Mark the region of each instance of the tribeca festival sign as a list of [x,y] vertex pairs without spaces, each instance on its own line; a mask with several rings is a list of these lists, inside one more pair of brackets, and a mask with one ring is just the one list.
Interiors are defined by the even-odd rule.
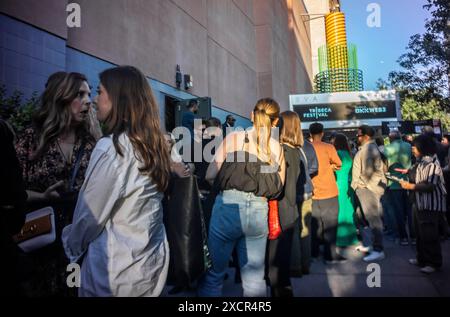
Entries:
[[290,109],[298,113],[302,122],[302,129],[307,129],[312,122],[321,122],[326,129],[341,128],[353,128],[365,124],[373,126],[381,126],[383,121],[396,121],[400,120],[400,107],[398,95],[395,90],[389,90],[385,91],[370,91],[316,94],[290,95]]

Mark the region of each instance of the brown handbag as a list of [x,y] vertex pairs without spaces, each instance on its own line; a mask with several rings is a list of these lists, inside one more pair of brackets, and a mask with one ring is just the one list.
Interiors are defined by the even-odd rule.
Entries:
[[13,240],[17,243],[23,242],[35,237],[49,233],[52,231],[51,215],[49,214],[26,222],[19,233],[13,236]]

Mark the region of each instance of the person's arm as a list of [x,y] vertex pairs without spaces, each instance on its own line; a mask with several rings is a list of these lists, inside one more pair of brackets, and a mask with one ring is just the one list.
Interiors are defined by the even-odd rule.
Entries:
[[334,146],[329,146],[329,151],[330,163],[333,168],[333,170],[340,170],[342,166],[342,162]]
[[[17,154],[17,158],[21,168],[22,172],[22,177],[25,182],[28,178],[28,175],[30,167],[30,154],[33,148],[34,139],[33,135],[34,133],[32,129],[26,129],[19,139],[17,139],[15,146],[15,150]],[[26,190],[27,196],[27,202],[39,202],[49,200],[54,200],[59,199],[59,195],[56,191],[56,189],[62,186],[64,182],[60,181],[52,185],[45,191],[41,193],[36,191],[30,190]]]
[[93,152],[88,167],[83,185],[80,191],[76,207],[74,213],[72,224],[63,229],[62,239],[65,252],[71,262],[76,262],[87,250],[89,244],[99,236],[110,217],[116,202],[122,198],[124,190],[122,183],[122,178],[119,174],[119,169],[114,158],[102,150],[96,148]]
[[305,152],[308,162],[308,170],[310,177],[312,177],[316,174],[318,173],[318,169],[319,169],[317,156],[314,148],[313,145],[306,141],[305,140],[304,147]]
[[361,153],[359,151],[355,156],[353,161],[352,170],[352,177],[351,186],[355,191],[358,187],[359,181],[361,173],[361,161],[360,157]]
[[407,181],[401,181],[400,184],[403,189],[412,191],[416,191],[420,192],[429,193],[433,192],[434,189],[436,185],[432,184],[433,183],[424,182],[417,184],[410,183]]
[[403,189],[427,193],[431,193],[438,185],[441,180],[442,176],[442,171],[441,167],[435,164],[429,164],[426,168],[424,172],[428,175],[427,180],[416,184],[410,183],[406,181],[399,182]]
[[286,172],[286,166],[284,152],[283,148],[280,144],[279,148],[278,161],[277,163],[279,167],[279,171],[278,171],[281,181],[283,185],[285,184]]
[[42,193],[30,190],[26,190],[28,198],[27,201],[31,203],[31,202],[52,201],[56,201],[61,198],[59,192],[58,194],[57,189],[63,187],[65,183],[63,182],[65,181],[58,181],[58,182],[50,186]]

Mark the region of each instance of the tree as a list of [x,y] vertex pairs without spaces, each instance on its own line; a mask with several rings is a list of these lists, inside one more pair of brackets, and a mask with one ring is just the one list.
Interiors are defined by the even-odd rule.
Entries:
[[14,129],[16,133],[20,133],[31,124],[32,118],[36,110],[38,98],[37,92],[34,92],[30,98],[23,100],[23,93],[17,90],[13,92],[9,97],[6,93],[6,88],[3,84],[0,88],[0,117],[5,120],[9,122]]
[[388,80],[390,86],[402,92],[405,97],[411,97],[422,103],[428,103],[434,100],[441,109],[450,109],[449,95],[450,75],[450,2],[447,0],[426,0],[429,2],[423,7],[431,12],[431,18],[427,20],[425,26],[426,30],[424,34],[417,34],[412,36],[407,47],[407,52],[399,57],[398,63],[403,70],[390,72]]
[[440,108],[439,104],[436,100],[432,100],[428,102],[418,102],[415,98],[410,96],[405,98],[402,103],[402,119],[405,120],[412,120],[410,121],[433,119],[438,119],[441,121],[442,129],[448,131],[450,128],[450,116],[444,111]]
[[379,79],[376,86],[381,90],[394,89],[400,93],[402,117],[405,120],[413,120],[440,119],[444,130],[450,129],[450,119],[446,112],[450,109],[450,25],[450,2],[446,0],[427,0],[427,4],[423,8],[431,12],[431,18],[426,21],[424,35],[417,34],[412,36],[406,49],[406,53],[400,56],[398,62],[402,69],[390,73],[387,80]]

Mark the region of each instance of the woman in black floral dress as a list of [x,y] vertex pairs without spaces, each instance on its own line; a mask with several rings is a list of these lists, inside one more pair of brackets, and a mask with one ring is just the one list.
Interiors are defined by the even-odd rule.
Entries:
[[91,106],[90,89],[85,76],[78,73],[68,73],[60,72],[50,76],[40,100],[40,106],[35,116],[32,127],[26,130],[18,139],[16,143],[17,155],[23,170],[23,176],[28,196],[28,212],[52,205],[55,213],[56,231],[56,242],[31,254],[34,264],[33,273],[30,280],[25,283],[24,288],[25,294],[29,296],[66,296],[73,293],[66,285],[66,267],[68,262],[64,255],[60,238],[63,227],[71,222],[72,215],[76,201],[78,191],[81,187],[91,154],[97,140],[101,135],[100,127]]

